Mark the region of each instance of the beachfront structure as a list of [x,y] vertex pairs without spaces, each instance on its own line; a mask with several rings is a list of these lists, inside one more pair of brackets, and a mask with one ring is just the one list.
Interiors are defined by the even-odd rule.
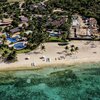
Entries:
[[88,28],[86,28],[86,34],[87,36],[91,36],[91,30]]
[[88,33],[92,35],[96,33],[97,33],[97,20],[94,18],[86,18],[84,21],[87,26],[88,26],[86,34],[87,33]]
[[89,25],[93,28],[97,28],[97,20],[94,18],[90,18],[89,21]]
[[91,31],[91,33],[93,36],[96,32],[97,34],[97,28],[98,30],[97,25],[97,20],[94,18],[89,18],[89,27]]
[[77,37],[77,34],[75,34],[79,31],[80,27],[80,24],[78,18],[78,16],[77,15],[73,15],[72,18],[72,28],[74,32],[74,37]]
[[72,23],[72,27],[73,27],[77,28],[79,25],[79,21],[77,20],[73,20]]

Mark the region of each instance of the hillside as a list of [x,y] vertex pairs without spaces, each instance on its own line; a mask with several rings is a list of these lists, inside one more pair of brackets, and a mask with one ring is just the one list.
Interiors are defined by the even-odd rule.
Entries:
[[98,21],[99,26],[100,24],[100,0],[49,0],[48,5],[55,8],[61,8],[62,10],[66,10],[67,12],[71,14],[76,13],[78,13],[84,16],[91,17],[93,17],[97,19]]

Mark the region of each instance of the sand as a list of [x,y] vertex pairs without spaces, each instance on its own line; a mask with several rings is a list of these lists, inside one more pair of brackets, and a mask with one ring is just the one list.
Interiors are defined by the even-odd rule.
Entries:
[[[66,56],[67,53],[66,53],[64,48],[66,47],[64,46],[59,46],[58,43],[46,43],[44,44],[46,48],[45,51],[41,51],[40,47],[37,48],[37,49],[25,54],[23,53],[24,54],[19,54],[17,55],[18,61],[16,62],[7,64],[2,62],[0,64],[0,71],[5,70],[17,70],[30,69],[34,69],[39,68],[50,65],[64,64],[69,65],[87,62],[99,62],[100,60],[100,42],[98,41],[90,41],[92,42],[86,41],[71,41],[69,44],[69,46],[73,44],[78,47],[79,47],[79,48],[78,52],[74,52],[71,56]],[[50,62],[43,61],[43,60],[39,58],[44,56],[46,58],[50,58]],[[64,56],[66,58],[64,59],[58,60],[59,57],[60,59],[60,56]],[[27,58],[28,56],[29,60],[25,60],[25,58]],[[36,66],[32,66],[32,63],[36,64],[34,65]],[[68,52],[71,52],[69,51],[71,50],[67,51]],[[57,60],[54,59],[56,58]]]

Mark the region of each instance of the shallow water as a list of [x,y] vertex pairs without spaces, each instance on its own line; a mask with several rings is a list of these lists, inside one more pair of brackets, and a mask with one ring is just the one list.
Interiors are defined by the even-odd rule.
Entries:
[[62,66],[58,68],[57,67],[51,68],[47,68],[31,71],[16,71],[10,72],[12,71],[6,72],[1,72],[0,75],[0,100],[100,100],[100,63],[93,63],[89,64],[83,64],[68,66]]

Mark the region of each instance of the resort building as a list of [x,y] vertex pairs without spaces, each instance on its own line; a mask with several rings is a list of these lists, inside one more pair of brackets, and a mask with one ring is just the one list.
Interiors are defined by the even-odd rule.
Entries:
[[97,28],[97,20],[94,18],[90,18],[89,21],[89,25],[93,28]]
[[56,27],[60,27],[62,25],[66,22],[67,22],[68,17],[66,16],[62,16],[56,19],[49,18],[47,24],[46,22],[46,26],[51,25]]
[[15,28],[10,30],[10,32],[14,34],[15,33],[20,31],[19,27],[17,27]]
[[92,36],[93,35],[97,33],[98,33],[97,22],[98,21],[94,18],[90,18],[89,21],[89,28],[91,31]]
[[80,28],[80,23],[79,22],[78,15],[73,15],[72,18],[72,29],[75,39],[77,36],[77,34]]
[[27,17],[23,16],[20,17],[20,18],[22,22],[28,22],[29,21]]
[[0,19],[0,26],[7,26],[11,25],[12,20],[9,18],[5,19],[4,17],[1,21]]

